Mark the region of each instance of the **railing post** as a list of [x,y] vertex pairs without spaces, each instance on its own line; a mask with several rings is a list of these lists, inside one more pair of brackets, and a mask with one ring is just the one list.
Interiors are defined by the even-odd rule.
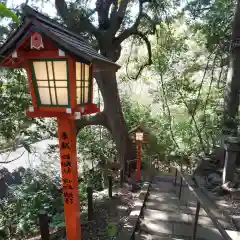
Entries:
[[120,171],[120,188],[124,187],[123,186],[124,178],[124,171],[122,168]]
[[112,198],[112,177],[110,174],[108,177],[108,184],[109,182],[108,187],[108,192],[109,198]]
[[149,162],[150,166],[150,173],[152,170],[152,159],[151,157]]
[[175,174],[174,186],[176,186],[177,179],[177,175],[178,171],[176,167]]
[[193,231],[192,240],[195,240],[196,239],[197,227],[199,215],[200,207],[200,203],[198,200],[197,204],[195,218]]
[[182,183],[183,179],[181,175],[180,185],[179,194],[178,198],[179,198],[180,201],[182,188]]
[[40,211],[39,214],[39,223],[40,227],[41,239],[44,240],[50,240],[49,225],[49,219],[48,214],[44,211]]
[[[183,179],[185,181],[187,186],[191,193],[193,193],[197,199],[197,203],[195,217],[194,224],[193,226],[191,240],[196,240],[197,236],[197,231],[198,223],[200,208],[201,207],[203,208],[209,217],[212,221],[214,225],[218,230],[223,238],[223,239],[228,240],[232,240],[232,239],[228,233],[219,221],[219,217],[223,215],[222,214],[214,205],[212,207],[211,205],[208,198],[203,197],[197,183],[193,184],[191,184],[191,178],[188,176],[183,175],[179,170],[179,174],[181,174],[181,179],[179,195],[179,200],[181,196],[181,189],[183,182],[182,184]],[[227,221],[230,222],[230,220],[228,216],[224,214],[225,218],[227,218]],[[210,209],[212,208],[213,210]]]
[[91,221],[92,220],[93,210],[93,194],[92,187],[88,186],[90,187],[87,187],[87,191],[88,205],[88,221]]
[[130,162],[128,162],[128,177],[129,179],[131,175],[131,171]]
[[168,166],[168,173],[172,172],[171,171],[170,165],[170,161],[167,155],[165,155],[165,162]]

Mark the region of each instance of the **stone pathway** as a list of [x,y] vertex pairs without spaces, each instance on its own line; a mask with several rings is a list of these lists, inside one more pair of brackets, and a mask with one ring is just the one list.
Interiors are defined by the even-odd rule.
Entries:
[[[155,177],[153,181],[149,196],[144,210],[143,217],[140,222],[139,230],[135,236],[135,240],[169,240],[173,239],[177,240],[184,239],[190,240],[192,236],[196,207],[197,203],[194,196],[191,193],[186,186],[182,188],[182,195],[180,201],[178,198],[178,193],[179,187],[172,186],[172,176],[166,176],[164,177]],[[205,211],[201,207],[200,211],[197,232],[197,240],[221,240],[223,239],[218,230],[214,226],[211,220],[207,215]],[[223,218],[219,220],[224,227],[229,228],[229,223]]]

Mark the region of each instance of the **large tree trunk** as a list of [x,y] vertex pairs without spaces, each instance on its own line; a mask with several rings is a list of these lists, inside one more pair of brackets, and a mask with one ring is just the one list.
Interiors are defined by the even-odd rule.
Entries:
[[[156,29],[157,22],[153,21],[150,16],[143,12],[143,4],[151,1],[149,0],[139,1],[138,15],[134,23],[129,28],[121,29],[122,23],[126,13],[127,7],[131,0],[111,1],[95,0],[96,8],[93,12],[97,11],[98,19],[98,28],[91,21],[89,13],[86,13],[85,9],[75,9],[72,4],[70,8],[65,0],[55,0],[55,3],[57,11],[62,18],[65,24],[77,33],[84,33],[90,36],[93,36],[98,44],[97,49],[99,49],[102,55],[115,62],[118,60],[121,54],[121,43],[131,36],[136,36],[145,42],[148,50],[148,61],[140,68],[136,78],[138,77],[144,68],[152,63],[151,45],[145,33],[143,33],[138,29],[142,18],[147,19],[152,25],[148,32],[153,34]],[[125,171],[125,160],[135,158],[135,151],[133,151],[132,143],[128,137],[128,130],[124,118],[121,106],[116,78],[116,73],[110,72],[96,72],[95,76],[103,98],[104,104],[104,111],[89,119],[83,118],[77,122],[77,131],[88,125],[101,125],[107,128],[111,133],[116,144],[121,164],[121,169]],[[77,14],[73,14],[72,10],[77,10]]]
[[128,137],[128,131],[127,127],[122,111],[119,95],[116,78],[116,74],[112,72],[99,72],[95,74],[95,77],[103,97],[104,105],[104,112],[108,127],[116,144],[117,149],[119,154],[119,158],[121,163],[121,169],[125,169],[125,161],[133,157],[132,150],[132,145]]
[[239,103],[240,77],[240,43],[236,44],[235,43],[238,38],[239,41],[240,37],[240,1],[238,0],[234,19],[233,24],[232,39],[231,39],[233,43],[232,46],[232,55],[231,64],[230,68],[232,72],[232,74],[228,79],[225,92],[225,96],[224,101],[225,101],[224,108],[224,123],[223,127],[224,127],[223,131],[224,135],[236,135],[237,133],[237,129],[238,125],[236,121],[236,116],[238,115]]
[[[235,14],[233,22],[233,26],[231,42],[231,47],[232,53],[230,70],[232,75],[228,76],[226,87],[224,102],[225,102],[224,107],[224,117],[223,132],[222,145],[227,140],[226,136],[237,136],[238,130],[238,123],[237,118],[239,110],[239,100],[240,80],[239,82],[240,76],[240,41],[239,43],[240,35],[240,0],[238,0],[237,3]],[[236,153],[229,151],[225,155],[225,162],[223,176],[223,183],[229,180],[233,180],[234,172],[236,167],[235,164]],[[235,144],[230,142],[227,144],[229,149],[231,145]]]

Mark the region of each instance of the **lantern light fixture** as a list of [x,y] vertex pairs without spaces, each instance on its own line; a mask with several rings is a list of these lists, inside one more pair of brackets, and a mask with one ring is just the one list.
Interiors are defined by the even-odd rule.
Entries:
[[136,132],[136,141],[143,141],[143,134],[144,136],[143,132]]
[[69,106],[69,97],[68,88],[69,80],[67,72],[67,60],[58,60],[43,59],[39,60],[35,60],[30,62],[32,69],[33,78],[33,82],[35,89],[35,93],[37,97],[38,105],[41,106]]
[[[39,106],[59,106],[68,107],[70,104],[70,95],[69,86],[70,82],[69,77],[68,59],[44,59],[31,61],[31,66],[33,77],[33,83],[35,88],[35,92],[37,97],[37,101]],[[76,104],[80,105],[91,104],[91,92],[92,72],[91,66],[80,62],[76,62],[76,70],[75,74],[76,78]]]

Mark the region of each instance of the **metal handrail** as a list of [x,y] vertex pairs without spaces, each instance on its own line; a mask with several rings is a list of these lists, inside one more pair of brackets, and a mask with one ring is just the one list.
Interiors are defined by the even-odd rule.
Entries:
[[[209,202],[206,196],[202,193],[201,189],[197,188],[195,183],[191,184],[189,182],[193,180],[191,179],[187,179],[187,176],[184,176],[181,171],[177,168],[176,167],[175,178],[175,179],[173,183],[176,187],[177,177],[178,173],[179,173],[181,178],[180,183],[180,187],[178,196],[180,201],[182,190],[183,180],[186,182],[187,186],[191,193],[193,193],[197,200],[197,204],[195,218],[194,225],[193,229],[192,240],[195,240],[196,238],[197,227],[199,214],[200,209],[201,205],[209,217],[212,221],[214,225],[218,230],[222,236],[225,240],[232,240],[232,239],[225,230],[217,219],[216,215],[219,215],[218,209],[210,210],[206,203],[207,201],[209,205]],[[203,196],[205,196],[205,200],[204,198]]]

